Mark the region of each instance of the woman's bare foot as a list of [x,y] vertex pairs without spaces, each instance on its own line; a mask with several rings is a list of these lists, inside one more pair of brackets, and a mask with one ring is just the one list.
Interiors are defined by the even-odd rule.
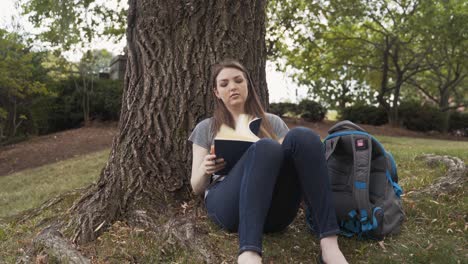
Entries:
[[320,242],[322,254],[322,258],[324,262],[324,263],[331,264],[346,264],[348,263],[345,258],[338,246],[337,236],[329,236],[331,237],[326,237],[321,239]]
[[262,259],[260,255],[256,252],[252,251],[244,251],[243,253],[239,255],[238,260],[238,264],[260,264],[262,263]]

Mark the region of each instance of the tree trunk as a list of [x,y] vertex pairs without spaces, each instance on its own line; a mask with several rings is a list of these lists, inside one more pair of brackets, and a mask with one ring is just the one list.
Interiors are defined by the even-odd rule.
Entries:
[[73,207],[74,217],[70,224],[74,229],[74,241],[80,243],[93,240],[116,219],[128,219],[134,216],[134,212],[150,211],[161,214],[173,203],[192,196],[189,184],[191,157],[191,145],[187,140],[192,129],[198,122],[212,114],[213,104],[213,95],[209,80],[211,64],[226,58],[239,59],[251,73],[262,101],[266,105],[268,98],[265,76],[265,0],[259,1],[240,0],[174,1],[129,0],[127,42],[128,56],[118,135],[114,139],[109,159],[95,188],[83,196]]
[[397,72],[397,79],[394,90],[393,91],[393,99],[392,103],[390,107],[389,116],[388,114],[389,122],[390,126],[395,127],[400,127],[399,112],[399,99],[402,83],[403,73],[398,71]]
[[390,119],[390,106],[387,102],[385,97],[388,90],[388,83],[389,61],[389,56],[391,45],[389,42],[388,37],[385,37],[385,41],[384,45],[385,49],[383,50],[382,59],[382,74],[380,86],[380,90],[377,97],[377,101],[378,101],[380,106],[384,108],[387,112],[389,116],[389,121]]
[[85,72],[82,72],[82,97],[82,108],[83,112],[84,126],[87,127],[89,126],[90,122],[90,121],[89,99],[88,82]]
[[345,80],[342,81],[345,82],[340,84],[340,85],[342,89],[341,90],[340,98],[338,99],[339,103],[340,112],[342,112],[346,107],[346,103],[351,100],[349,100],[349,94],[348,94],[350,91],[349,84],[347,84]]
[[444,87],[441,91],[439,105],[439,110],[441,111],[442,115],[442,119],[441,130],[443,134],[447,134],[449,130],[450,122],[449,100],[450,95],[450,91],[448,88]]

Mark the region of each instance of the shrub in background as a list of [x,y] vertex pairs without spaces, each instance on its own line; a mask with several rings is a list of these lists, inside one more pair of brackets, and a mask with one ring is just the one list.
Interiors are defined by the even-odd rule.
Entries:
[[325,117],[327,110],[326,108],[319,103],[311,100],[305,99],[299,103],[298,107],[300,111],[300,117],[307,121],[312,122],[321,122]]
[[295,115],[298,115],[300,112],[298,108],[298,105],[293,103],[287,102],[281,102],[279,103],[273,103],[269,104],[269,112],[279,116],[282,117],[283,117],[288,113]]
[[[67,79],[57,83],[55,89],[57,96],[54,98],[41,98],[34,107],[33,115],[38,128],[39,134],[44,134],[80,127],[83,121],[83,114],[81,102],[81,96],[77,90],[73,79]],[[119,117],[122,89],[122,82],[117,80],[104,80],[95,80],[93,87],[93,91],[90,95],[90,111],[91,119],[108,120],[117,121]]]
[[120,112],[123,83],[118,80],[107,80],[97,80],[94,85],[93,95],[90,101],[90,111],[92,119],[97,119],[105,121],[109,120],[116,121],[119,119]]
[[356,123],[374,125],[379,126],[388,123],[388,116],[386,112],[383,108],[370,105],[361,104],[357,104],[352,106],[348,107],[341,111],[340,116],[340,120],[349,120]]
[[452,131],[457,131],[461,132],[464,136],[468,136],[468,112],[461,113],[459,112],[452,112],[450,116],[449,126],[449,130]]
[[429,105],[422,105],[418,102],[410,101],[412,102],[402,102],[399,108],[399,117],[402,125],[406,128],[410,130],[420,131],[424,132],[429,131],[442,131],[441,125],[443,120],[443,116],[437,107]]
[[80,95],[75,86],[75,80],[71,78],[60,81],[55,84],[54,90],[57,95],[55,99],[49,103],[48,126],[43,134],[50,133],[78,127],[82,124],[83,118]]

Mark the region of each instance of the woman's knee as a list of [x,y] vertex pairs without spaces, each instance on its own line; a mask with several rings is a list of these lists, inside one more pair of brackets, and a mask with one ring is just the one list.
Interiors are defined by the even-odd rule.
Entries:
[[295,140],[295,141],[300,143],[304,143],[321,146],[322,144],[321,140],[319,135],[310,129],[305,127],[296,127],[292,129],[291,129],[286,136],[287,137],[291,140]]
[[255,147],[256,151],[258,151],[262,154],[268,155],[275,159],[282,159],[282,153],[281,144],[274,140],[269,138],[263,138],[261,139],[255,143]]
[[274,148],[280,145],[278,142],[270,138],[262,138],[255,143],[258,147],[260,145],[269,148]]

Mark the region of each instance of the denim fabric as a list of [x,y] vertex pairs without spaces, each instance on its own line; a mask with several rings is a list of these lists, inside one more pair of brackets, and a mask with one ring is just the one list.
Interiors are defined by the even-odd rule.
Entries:
[[217,224],[228,231],[239,233],[239,252],[250,250],[262,253],[262,237],[264,232],[274,232],[283,230],[292,222],[297,214],[302,196],[311,211],[313,223],[319,238],[338,234],[339,230],[336,219],[324,153],[324,147],[318,135],[306,128],[294,128],[288,132],[282,144],[270,139],[262,139],[252,145],[224,179],[210,188],[205,201],[209,217]]

